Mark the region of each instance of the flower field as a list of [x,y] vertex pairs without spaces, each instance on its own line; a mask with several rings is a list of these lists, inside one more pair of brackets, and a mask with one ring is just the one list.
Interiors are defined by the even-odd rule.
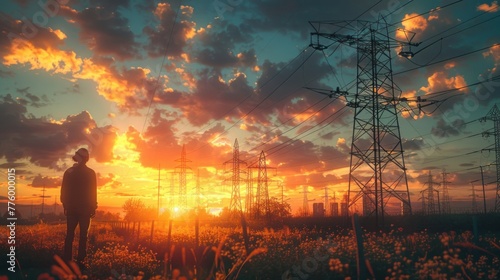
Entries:
[[[188,224],[180,225],[172,224],[170,239],[166,225],[154,228],[154,239],[150,240],[150,227],[143,223],[139,236],[118,230],[105,223],[93,223],[89,240],[89,255],[82,273],[89,279],[355,279],[357,274],[357,245],[353,230],[346,228],[329,229],[307,228],[253,229],[250,223],[248,244],[243,238],[241,227],[222,227],[206,225],[200,226],[197,246],[194,227]],[[410,232],[400,227],[392,226],[383,231],[363,231],[363,244],[367,277],[371,279],[500,279],[500,237],[498,233],[486,233],[476,237],[469,231],[429,232],[425,230]],[[17,256],[19,267],[26,279],[56,279],[54,255],[61,255],[66,225],[20,225],[17,230]],[[20,274],[2,273],[12,279],[21,279]],[[1,252],[7,252],[7,244],[1,242]],[[7,231],[3,227],[0,233],[4,241]]]

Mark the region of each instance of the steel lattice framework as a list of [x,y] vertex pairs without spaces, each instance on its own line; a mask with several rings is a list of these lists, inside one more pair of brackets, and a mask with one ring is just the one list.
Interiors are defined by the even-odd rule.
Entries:
[[[401,91],[394,85],[392,71],[391,52],[398,48],[416,45],[408,42],[391,39],[388,34],[387,24],[383,22],[357,21],[329,21],[327,22],[310,22],[317,32],[311,33],[311,47],[322,50],[330,46],[321,42],[327,40],[355,48],[357,55],[357,77],[356,81],[357,89],[353,100],[347,102],[348,106],[354,108],[354,117],[351,152],[348,195],[347,200],[350,208],[362,201],[364,215],[374,215],[383,222],[384,213],[396,213],[411,214],[411,205],[398,118],[397,105],[404,100],[400,97]],[[347,96],[347,92],[342,92],[337,87],[337,91],[329,94]],[[400,55],[412,57],[411,51],[401,51]]]
[[257,189],[255,207],[256,215],[257,217],[264,216],[268,217],[270,214],[269,196],[268,185],[268,179],[267,170],[266,157],[264,151],[262,151],[259,157],[258,168],[258,174]]
[[496,191],[494,211],[496,212],[500,212],[500,111],[496,104],[495,104],[485,117],[480,120],[482,121],[491,120],[494,124],[494,131],[493,133],[485,133],[485,136],[489,136],[491,134],[495,136],[495,145],[494,151],[495,149],[496,160],[495,164],[496,168]]
[[442,205],[443,205],[442,209],[442,213],[446,214],[450,214],[451,212],[451,200],[448,189],[448,185],[452,182],[450,182],[446,180],[446,176],[449,174],[444,170],[443,169],[442,176],[442,181],[441,185],[442,189],[442,198],[443,202]]
[[233,158],[224,164],[232,164],[232,177],[231,175],[232,186],[231,197],[229,209],[232,212],[242,213],[242,208],[240,192],[240,183],[242,180],[241,175],[242,171],[240,167],[241,164],[247,164],[239,159],[239,145],[237,139],[236,139],[233,146]]
[[181,158],[176,160],[176,162],[180,162],[180,164],[176,167],[176,171],[175,171],[179,176],[179,196],[178,203],[179,203],[178,207],[186,211],[187,207],[187,174],[188,170],[191,171],[191,168],[187,166],[187,162],[191,162],[191,160],[187,159],[186,154],[185,146],[183,145],[181,154]]

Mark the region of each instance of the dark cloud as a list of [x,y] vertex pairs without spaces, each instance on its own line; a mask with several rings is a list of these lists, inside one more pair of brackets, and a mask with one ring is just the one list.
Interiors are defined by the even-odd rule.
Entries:
[[12,41],[16,39],[27,40],[37,48],[46,49],[51,49],[61,45],[65,42],[61,39],[56,31],[50,28],[42,27],[34,24],[31,20],[24,18],[21,20],[16,19],[9,15],[0,12],[0,33],[4,34],[0,38],[0,55],[3,56],[9,53],[12,46]]
[[62,14],[66,16],[72,21],[76,23],[80,26],[80,40],[85,44],[97,55],[110,55],[120,60],[135,58],[139,56],[138,49],[139,45],[135,40],[135,36],[130,28],[128,19],[122,16],[118,8],[128,6],[128,1],[91,1],[91,6],[81,11],[77,11],[66,6],[61,8]]
[[30,0],[15,0],[20,6],[25,7],[27,5]]
[[120,192],[116,192],[114,195],[114,196],[118,197],[122,196],[120,197],[134,197],[138,196],[136,194],[126,193]]
[[439,119],[436,124],[431,130],[431,133],[436,136],[441,138],[459,135],[464,129],[465,128],[465,124],[464,120],[460,119],[455,120],[451,123],[447,122],[443,119]]
[[24,88],[16,89],[16,92],[20,94],[26,98],[18,98],[17,101],[26,106],[26,105],[38,108],[45,106],[49,103],[49,99],[48,98],[45,94],[40,97],[30,92],[29,93],[30,87],[26,87]]
[[241,109],[237,107],[243,100],[250,97],[253,93],[253,89],[248,83],[246,75],[239,73],[235,74],[235,77],[226,83],[222,81],[219,74],[206,70],[201,73],[196,81],[196,87],[194,91],[190,93],[175,92],[164,92],[157,95],[158,102],[164,104],[170,105],[181,110],[185,118],[191,123],[198,126],[205,124],[213,120],[217,120],[228,119],[241,116]]
[[14,72],[12,71],[7,71],[0,69],[0,77],[3,78],[10,78],[14,77]]
[[239,52],[237,51],[240,45],[246,43],[250,43],[252,39],[252,34],[248,33],[242,28],[234,24],[228,23],[226,20],[221,22],[218,22],[212,27],[199,34],[197,40],[199,50],[195,50],[194,61],[210,67],[214,67],[218,69],[229,67],[254,67],[256,64],[256,57],[254,49],[249,49]]
[[43,176],[40,174],[36,176],[35,176],[32,181],[31,186],[35,188],[56,188],[60,187],[62,182],[62,178],[60,177],[55,177]]
[[11,168],[16,168],[16,169],[21,167],[25,167],[28,165],[25,163],[2,163],[4,164],[0,164],[0,168],[6,168],[4,169]]
[[130,5],[130,0],[90,0],[89,3],[90,3],[89,7],[96,7],[103,8],[112,12],[117,10],[121,7],[126,8]]
[[193,12],[191,7],[187,6],[182,6],[177,14],[177,7],[173,7],[170,3],[158,3],[152,15],[158,20],[158,24],[154,27],[148,26],[144,27],[143,32],[148,38],[149,42],[145,47],[150,57],[157,57],[165,55],[173,57],[178,57],[184,53],[184,49],[187,45],[189,40],[195,35],[195,22],[189,20]]
[[[343,5],[337,2],[323,0],[312,3],[306,1],[292,0],[294,1],[280,0],[271,2],[262,0],[250,1],[246,4],[252,7],[246,10],[253,10],[252,14],[245,14],[245,19],[243,24],[252,30],[269,32],[276,31],[283,34],[287,34],[291,35],[296,34],[301,38],[305,39],[312,30],[308,22],[318,20],[349,19],[353,19],[372,4],[354,2],[349,5]],[[240,9],[239,12],[245,13],[245,9]]]
[[81,145],[89,147],[94,158],[98,161],[105,161],[110,160],[116,134],[109,132],[109,127],[103,128],[99,128],[88,112],[84,111],[76,115],[71,115],[61,122],[54,122],[47,118],[43,117],[38,118],[28,114],[25,106],[13,100],[11,96],[9,95],[3,97],[0,103],[0,128],[2,132],[3,140],[0,149],[0,156],[5,158],[9,163],[23,159],[27,159],[32,163],[40,166],[52,168],[60,171],[66,167],[59,165],[58,161],[68,158],[68,154]]
[[423,138],[416,138],[412,139],[404,139],[402,142],[403,149],[406,151],[418,151],[424,148],[425,144],[425,142]]
[[112,173],[107,173],[109,174],[104,175],[98,172],[96,173],[97,179],[97,183],[98,187],[109,187],[113,189],[115,189],[122,186],[123,185],[121,182],[117,181],[117,176]]

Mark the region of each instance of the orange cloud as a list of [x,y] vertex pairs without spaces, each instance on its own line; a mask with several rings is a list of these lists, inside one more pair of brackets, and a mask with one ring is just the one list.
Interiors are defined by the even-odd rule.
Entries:
[[[436,72],[430,76],[427,80],[428,82],[428,86],[423,86],[419,89],[423,91],[427,94],[444,90],[450,89],[461,88],[467,85],[463,76],[459,75],[452,77],[447,77],[446,72]],[[460,90],[466,90],[465,88]]]
[[493,13],[498,11],[499,9],[499,7],[497,1],[493,1],[490,5],[485,3],[478,6],[477,9],[479,11],[489,12]]
[[194,89],[196,86],[196,80],[193,74],[190,73],[185,71],[185,69],[181,68],[176,68],[175,71],[177,73],[180,75],[183,81],[183,85],[191,89]]
[[[428,25],[428,20],[424,17],[415,13],[411,13],[413,14],[406,14],[403,19],[402,23],[404,30],[414,32],[422,32],[427,29]],[[407,39],[405,34],[403,30],[398,30],[396,34],[397,38],[400,39]]]
[[486,57],[491,55],[495,61],[496,63],[500,62],[500,46],[499,44],[495,44],[497,45],[492,46],[488,51],[483,53],[483,56]]
[[83,79],[88,79],[93,80],[97,82],[97,90],[99,94],[103,96],[108,100],[113,101],[121,104],[123,99],[134,94],[134,90],[128,87],[127,81],[120,79],[116,77],[116,73],[114,73],[107,67],[103,65],[95,64],[91,59],[85,59],[84,62],[83,67],[81,72],[74,75],[76,78]]
[[[63,51],[51,47],[43,48],[37,48],[29,41],[17,38],[12,41],[8,54],[4,55],[3,60],[4,65],[9,66],[19,64],[31,64],[31,70],[38,70],[40,69],[49,72],[65,74],[78,71],[82,64],[82,59],[76,57],[75,51]],[[61,32],[58,35],[65,34]]]

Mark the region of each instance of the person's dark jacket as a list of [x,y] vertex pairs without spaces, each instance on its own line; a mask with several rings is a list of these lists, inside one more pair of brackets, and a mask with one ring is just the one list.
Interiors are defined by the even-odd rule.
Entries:
[[97,189],[96,176],[95,171],[83,164],[78,165],[76,164],[67,170],[64,174],[61,189],[61,201],[66,212],[67,211],[84,212],[94,214],[97,207]]

